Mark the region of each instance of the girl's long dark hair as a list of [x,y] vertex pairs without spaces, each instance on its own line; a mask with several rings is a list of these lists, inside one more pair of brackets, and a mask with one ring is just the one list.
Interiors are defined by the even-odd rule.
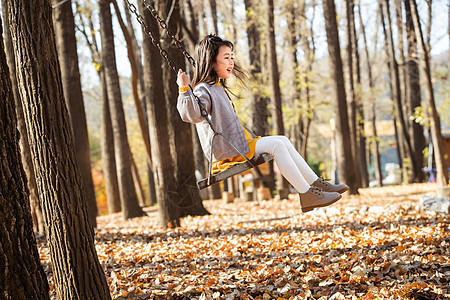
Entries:
[[[202,39],[197,45],[197,52],[195,72],[192,80],[192,84],[194,87],[198,84],[204,82],[211,84],[216,84],[219,80],[217,73],[213,70],[212,65],[216,60],[220,46],[229,46],[233,51],[234,47],[232,42],[222,39],[214,34],[209,34]],[[235,62],[234,65],[233,73],[242,84],[245,85],[244,81],[248,77],[245,71]],[[221,79],[221,84],[228,90],[225,79]]]

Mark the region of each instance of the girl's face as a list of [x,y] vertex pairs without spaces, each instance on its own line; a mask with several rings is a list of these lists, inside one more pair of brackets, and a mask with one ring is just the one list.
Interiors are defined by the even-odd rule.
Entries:
[[223,45],[219,48],[218,54],[215,61],[212,65],[213,70],[215,71],[220,79],[228,79],[231,75],[231,73],[234,67],[234,58],[233,53],[230,47]]

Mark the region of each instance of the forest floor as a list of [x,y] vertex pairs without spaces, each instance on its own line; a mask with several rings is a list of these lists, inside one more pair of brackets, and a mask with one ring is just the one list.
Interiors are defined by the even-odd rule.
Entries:
[[[362,189],[359,196],[344,195],[343,199],[332,206],[301,214],[297,195],[293,195],[287,200],[274,199],[261,202],[244,202],[238,199],[234,203],[226,204],[220,200],[203,202],[205,206],[212,214],[208,216],[183,218],[180,228],[166,229],[157,226],[157,211],[155,207],[145,209],[148,216],[125,221],[120,214],[99,217],[96,233],[96,247],[100,262],[104,268],[113,299],[338,299],[450,299],[450,216],[433,212],[420,211],[418,206],[420,195],[434,195],[436,184],[416,184],[412,185]],[[38,241],[41,260],[47,273],[53,297],[55,297],[49,250],[44,241]]]

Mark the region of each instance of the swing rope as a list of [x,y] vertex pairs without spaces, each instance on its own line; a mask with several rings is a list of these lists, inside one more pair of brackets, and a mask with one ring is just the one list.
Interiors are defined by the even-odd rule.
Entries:
[[[179,69],[175,63],[169,57],[168,53],[161,45],[156,39],[153,33],[149,27],[145,23],[143,16],[139,14],[135,5],[128,0],[126,0],[130,11],[135,15],[137,20],[141,25],[144,29],[145,33],[151,38],[153,45],[157,47],[160,52],[161,56],[165,59],[171,68],[177,73]],[[195,67],[196,64],[194,59],[187,51],[169,28],[167,24],[159,15],[153,6],[146,0],[140,0],[151,13],[152,15],[157,21],[162,29],[166,31],[168,36],[171,38],[177,47],[184,55],[191,65]]]

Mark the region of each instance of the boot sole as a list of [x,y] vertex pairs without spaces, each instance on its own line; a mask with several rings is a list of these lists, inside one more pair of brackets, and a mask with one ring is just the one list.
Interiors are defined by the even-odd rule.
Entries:
[[325,207],[330,205],[336,202],[342,198],[342,195],[338,195],[340,196],[336,198],[325,204],[315,206],[307,207],[306,207],[301,209],[303,213],[305,213],[311,211],[315,208],[321,207]]
[[351,188],[347,186],[346,188],[340,191],[337,192],[341,194],[342,194],[350,189]]

